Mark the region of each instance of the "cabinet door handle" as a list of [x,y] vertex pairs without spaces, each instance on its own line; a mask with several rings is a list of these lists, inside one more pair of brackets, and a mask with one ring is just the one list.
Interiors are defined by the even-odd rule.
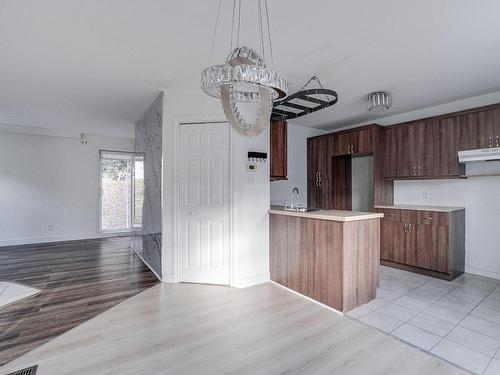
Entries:
[[412,175],[415,176],[416,174],[416,166],[413,166],[413,168]]
[[500,147],[500,136],[497,135],[495,138],[496,140],[496,147]]
[[418,169],[418,176],[421,176],[421,167],[419,164]]
[[409,228],[409,232],[412,232],[412,224],[408,224]]
[[408,230],[408,224],[406,223],[404,223],[404,231],[407,232]]
[[491,147],[489,148],[493,147],[493,137],[490,136],[488,142],[488,147]]

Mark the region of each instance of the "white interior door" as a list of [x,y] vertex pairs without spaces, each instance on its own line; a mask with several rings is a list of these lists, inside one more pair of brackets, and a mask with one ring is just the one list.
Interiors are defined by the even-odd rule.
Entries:
[[180,196],[179,219],[179,281],[190,282],[220,284],[229,284],[229,128],[227,123],[215,123],[211,124],[186,124],[180,126]]

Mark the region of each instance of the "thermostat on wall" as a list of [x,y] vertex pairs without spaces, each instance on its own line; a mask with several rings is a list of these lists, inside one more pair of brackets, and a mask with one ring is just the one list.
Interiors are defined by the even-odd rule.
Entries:
[[252,163],[248,163],[246,166],[247,173],[248,172],[255,172],[257,169],[257,165]]
[[267,160],[267,153],[249,151],[248,154],[248,161],[253,162],[266,162]]

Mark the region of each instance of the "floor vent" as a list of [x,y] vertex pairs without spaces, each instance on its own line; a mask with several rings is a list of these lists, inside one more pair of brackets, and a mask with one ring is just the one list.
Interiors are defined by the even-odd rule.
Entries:
[[7,374],[8,375],[34,375],[36,374],[38,365],[37,365],[17,371]]

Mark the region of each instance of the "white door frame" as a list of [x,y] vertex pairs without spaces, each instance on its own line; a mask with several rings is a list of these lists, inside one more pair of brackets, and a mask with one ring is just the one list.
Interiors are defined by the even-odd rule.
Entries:
[[[180,248],[179,244],[180,232],[180,167],[180,127],[184,125],[195,124],[226,123],[229,128],[227,120],[223,117],[219,116],[198,116],[194,117],[188,117],[176,118],[174,121],[174,165],[174,178],[176,182],[174,185],[173,199],[174,203],[173,208],[174,212],[173,245],[173,279],[175,283],[180,283],[179,266],[179,256]],[[233,166],[231,155],[233,148],[233,140],[230,127],[229,129],[229,286],[234,286],[235,282],[234,272],[235,268],[234,243],[235,234],[234,221],[234,182],[232,170]]]

